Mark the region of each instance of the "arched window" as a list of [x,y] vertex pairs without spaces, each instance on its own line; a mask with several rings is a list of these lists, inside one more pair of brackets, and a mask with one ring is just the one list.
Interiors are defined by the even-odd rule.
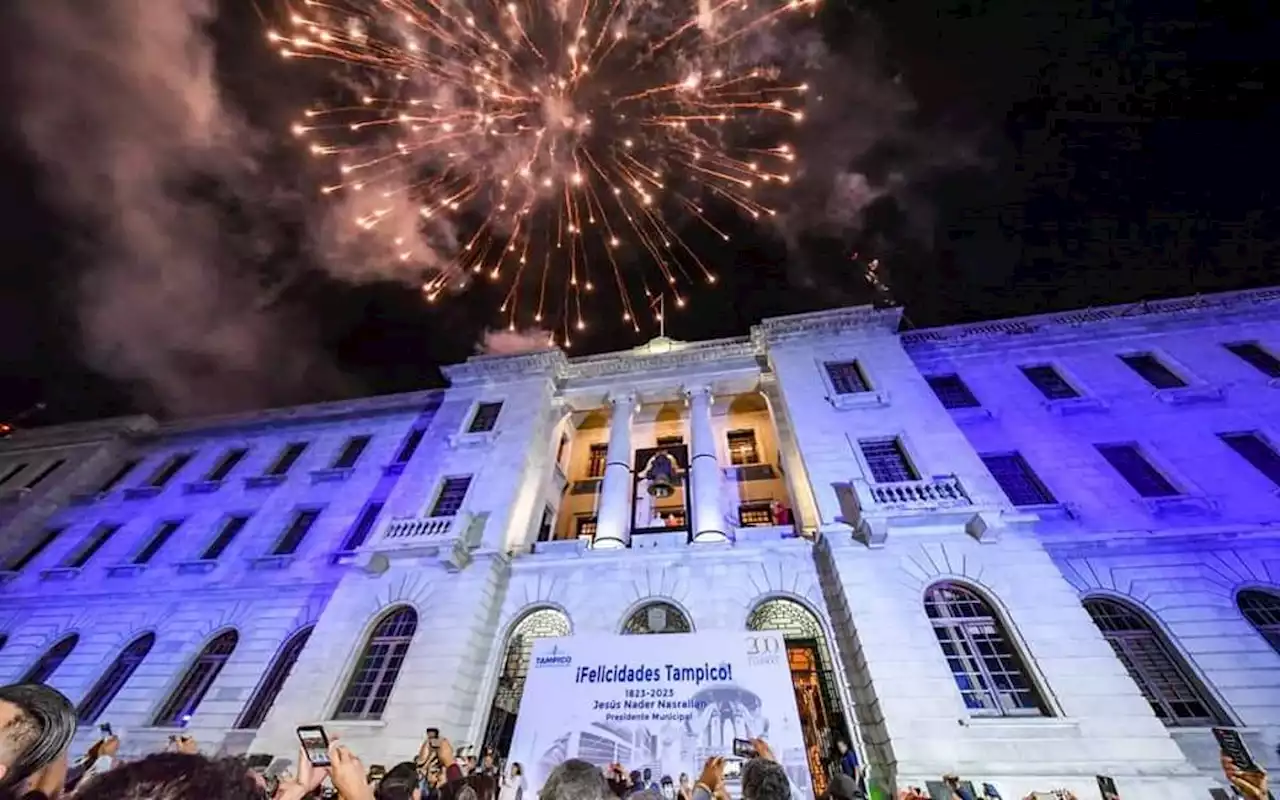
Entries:
[[944,655],[967,708],[977,715],[1000,716],[1035,716],[1048,714],[1047,707],[992,607],[974,591],[955,583],[938,583],[925,592],[924,606]]
[[0,633],[0,650],[3,650],[7,642],[8,637],[5,633]]
[[71,653],[78,643],[78,634],[71,634],[60,640],[43,655],[22,677],[18,683],[46,683],[63,662]]
[[[854,741],[848,736],[843,705],[837,687],[832,657],[820,622],[808,608],[793,600],[785,598],[773,598],[761,602],[748,617],[747,629],[757,631],[777,631],[782,633],[796,699],[815,797],[825,795],[827,788],[826,765],[837,758],[835,740],[842,739],[852,746]],[[718,720],[709,721],[704,741],[715,748],[730,747],[733,743],[725,737],[725,730],[734,730],[736,707],[720,707]]]
[[154,720],[153,725],[157,727],[185,727],[238,644],[238,633],[233,629],[219,635],[209,642],[189,668]]
[[516,718],[532,658],[533,645],[537,639],[565,637],[571,634],[570,620],[563,612],[552,608],[539,608],[526,614],[512,630],[508,638],[502,667],[487,723],[484,744],[495,748],[496,752],[508,752],[514,731]]
[[412,608],[402,607],[386,614],[376,625],[368,641],[343,694],[334,718],[340,720],[380,719],[391,694],[416,630],[417,614]]
[[133,640],[120,654],[95,684],[78,706],[77,711],[78,721],[82,723],[94,723],[106,709],[148,654],[155,642],[155,634],[147,633]]
[[1239,592],[1237,596],[1237,606],[1242,614],[1278,653],[1280,653],[1280,597],[1267,591],[1250,589]]
[[296,663],[313,630],[312,625],[295,632],[287,641],[273,662],[256,691],[235,725],[236,729],[255,729],[260,727]]
[[1207,726],[1219,722],[1217,713],[1190,676],[1190,671],[1144,615],[1126,604],[1108,598],[1095,598],[1084,601],[1085,608],[1128,672],[1157,716],[1168,726]]
[[644,605],[631,614],[624,624],[622,630],[622,634],[654,634],[687,633],[692,631],[691,623],[683,612],[671,603],[658,601]]

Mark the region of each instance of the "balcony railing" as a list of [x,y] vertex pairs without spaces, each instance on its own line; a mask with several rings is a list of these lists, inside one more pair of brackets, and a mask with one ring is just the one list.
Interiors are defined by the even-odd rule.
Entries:
[[387,525],[383,539],[404,542],[418,541],[434,537],[439,538],[448,538],[455,524],[462,517],[456,516],[442,517],[401,517],[392,519]]
[[927,510],[971,505],[971,501],[957,476],[934,476],[928,479],[887,483],[870,483],[859,478],[852,482],[863,512],[891,510]]
[[390,520],[379,537],[364,549],[386,557],[396,555],[437,557],[451,570],[463,569],[471,559],[471,551],[478,547],[487,518],[485,514],[475,515],[464,512],[454,516],[428,517],[398,517]]

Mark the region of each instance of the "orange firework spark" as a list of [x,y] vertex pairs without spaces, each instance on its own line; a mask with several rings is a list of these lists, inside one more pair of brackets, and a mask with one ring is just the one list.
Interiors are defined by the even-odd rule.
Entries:
[[[710,219],[702,201],[713,198],[754,219],[775,214],[755,194],[765,184],[787,184],[796,154],[783,137],[803,116],[796,99],[807,87],[781,83],[779,69],[750,54],[769,50],[752,42],[789,11],[812,10],[815,0],[466,0],[306,0],[289,10],[289,29],[269,33],[284,58],[331,59],[352,68],[343,76],[361,87],[354,98],[309,109],[293,130],[317,157],[333,159],[339,180],[322,191],[362,199],[354,223],[362,230],[391,236],[402,249],[400,260],[422,268],[427,300],[479,277],[508,287],[500,309],[510,329],[529,323],[563,328],[560,344],[569,345],[571,330],[585,330],[584,296],[611,277],[620,299],[623,321],[640,332],[632,294],[666,295],[683,308],[689,283],[717,281],[697,252],[676,233],[683,221],[693,219],[727,241],[730,236]],[[449,245],[416,252],[393,212],[408,203],[421,226],[448,225]]]

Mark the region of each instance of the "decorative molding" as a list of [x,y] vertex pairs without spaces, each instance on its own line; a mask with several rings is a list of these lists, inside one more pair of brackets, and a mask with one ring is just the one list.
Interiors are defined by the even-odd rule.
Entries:
[[810,313],[767,319],[752,328],[750,337],[758,352],[766,352],[769,346],[793,341],[856,334],[896,333],[899,327],[903,311],[900,307],[877,309],[869,305],[841,308]]
[[556,378],[564,372],[567,359],[561,349],[549,348],[533,352],[511,355],[491,355],[473,356],[464,363],[443,367],[442,371],[453,387],[481,382],[534,377],[540,373],[550,378]]
[[287,407],[234,414],[195,418],[163,424],[153,431],[156,437],[169,437],[187,434],[206,435],[232,429],[251,429],[285,423],[298,424],[332,422],[348,418],[387,413],[398,413],[433,405],[437,408],[445,390],[434,389],[423,391],[366,397],[323,403]]
[[602,378],[634,372],[649,374],[686,368],[713,365],[722,367],[733,360],[748,361],[754,365],[757,350],[748,336],[689,344],[671,341],[669,349],[660,351],[643,347],[628,351],[609,353],[567,361],[560,377],[571,380]]
[[1039,334],[1057,334],[1072,333],[1084,327],[1106,326],[1113,327],[1137,321],[1146,323],[1162,317],[1219,315],[1225,312],[1245,312],[1265,307],[1280,312],[1280,287],[1160,300],[1023,317],[1006,320],[951,326],[903,333],[901,339],[905,347],[925,345],[957,346],[976,341],[987,341]]
[[0,442],[0,449],[6,452],[17,453],[27,450],[43,449],[101,442],[114,438],[146,435],[158,427],[158,422],[149,415],[126,416],[102,420],[26,429],[18,428]]

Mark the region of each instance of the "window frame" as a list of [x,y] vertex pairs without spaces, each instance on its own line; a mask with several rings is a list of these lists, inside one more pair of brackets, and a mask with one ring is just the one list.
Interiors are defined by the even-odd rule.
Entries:
[[[81,724],[93,724],[105,713],[153,649],[156,641],[155,633],[149,631],[132,638],[102,673],[76,706],[77,721]],[[145,644],[140,653],[133,652],[141,642]]]
[[[1280,488],[1280,449],[1276,445],[1273,439],[1264,432],[1256,429],[1245,431],[1234,431],[1215,434],[1226,448],[1233,453],[1235,457],[1247,464],[1262,478],[1270,481],[1275,487]],[[1268,452],[1275,463],[1271,471],[1257,464],[1231,445],[1228,439],[1237,439],[1246,437],[1252,438],[1261,444]]]
[[21,678],[15,683],[47,683],[57,672],[77,648],[81,638],[78,632],[70,632],[60,636],[50,645],[42,651],[38,659],[23,672]]
[[[310,447],[310,441],[290,441],[285,443],[263,473],[263,477],[285,477],[293,470],[306,454]],[[296,456],[286,462],[287,455],[294,447],[299,448]]]
[[3,571],[20,573],[29,566],[37,559],[68,530],[67,526],[52,527],[42,528],[38,539],[14,558],[5,562]]
[[[295,555],[323,513],[325,507],[319,506],[302,506],[294,509],[289,518],[288,522],[275,541],[271,549],[271,556],[284,556]],[[290,537],[295,535],[295,530],[309,514],[310,518],[296,535],[296,541],[292,542],[292,549],[284,549]]]
[[[431,518],[456,518],[463,511],[470,493],[470,489],[474,482],[475,474],[460,474],[447,476],[441,478],[430,504],[427,516]],[[451,514],[439,514],[440,507],[451,481],[467,481],[457,502],[457,506]]]
[[204,476],[203,480],[209,482],[220,482],[228,478],[233,471],[243,462],[250,452],[250,448],[243,446],[234,446],[223,451],[213,465]]
[[[1280,379],[1280,356],[1271,348],[1256,340],[1239,341],[1223,343],[1222,347],[1230,353],[1239,361],[1266,378],[1274,379]],[[1267,363],[1265,368],[1231,348],[1248,348],[1249,346],[1263,355],[1261,360]]]
[[[1050,718],[1056,716],[1048,695],[1031,666],[1031,660],[998,606],[986,593],[965,582],[941,579],[928,586],[922,596],[922,606],[966,710],[971,716],[987,718]],[[952,606],[954,601],[940,598],[933,599],[934,592],[949,591],[962,595],[961,602],[980,605],[985,614],[970,616],[935,616],[929,613],[929,608]],[[974,630],[981,627],[992,627],[1006,651],[996,657],[1007,657],[1017,673],[1005,669],[995,673],[988,661],[994,648],[982,646],[994,642],[989,638],[983,641]],[[1028,694],[1032,705],[1006,707],[996,675],[1020,675],[1027,687],[1021,690],[1007,689],[1005,693]],[[939,634],[940,629],[947,631],[951,642],[963,642],[967,650],[966,664],[961,665],[962,672],[957,672]],[[971,707],[965,699],[966,692],[959,681],[962,675],[976,686],[968,691],[975,696],[985,695],[992,706]]]
[[[1054,494],[1031,466],[1021,451],[1013,450],[988,453],[979,453],[979,458],[995,480],[1002,492],[1013,506],[1019,508],[1031,508],[1058,505],[1060,502]],[[1042,499],[1034,503],[1019,503],[1010,493],[1008,489],[999,479],[996,472],[991,466],[987,459],[1014,458],[1021,469],[1021,477],[1035,489],[1039,490],[1039,495]]]
[[[182,527],[186,522],[185,517],[181,519],[165,519],[158,522],[152,529],[152,534],[142,548],[135,554],[130,563],[136,565],[144,565],[149,564],[168,542]],[[174,527],[166,532],[166,528],[171,525]]]
[[[1194,667],[1155,618],[1130,600],[1106,594],[1095,594],[1083,598],[1082,604],[1091,621],[1123,666],[1143,698],[1152,708],[1153,714],[1168,728],[1200,728],[1226,724],[1229,719],[1209,687],[1199,676]],[[1202,706],[1206,714],[1202,717],[1163,717],[1155,713],[1155,703],[1159,703],[1165,711],[1171,711],[1173,701],[1166,697],[1156,697],[1156,692],[1151,690],[1153,683],[1143,668],[1134,663],[1132,654],[1138,652],[1136,648],[1118,647],[1113,643],[1113,638],[1129,641],[1140,639],[1145,635],[1154,646],[1154,650],[1164,656],[1173,672],[1180,680],[1194,700]],[[1114,606],[1143,624],[1145,628],[1120,631],[1105,631],[1090,608],[1090,604],[1104,604]]]
[[[1045,402],[1066,402],[1079,399],[1088,396],[1081,384],[1066,372],[1060,363],[1049,361],[1038,361],[1024,364],[1018,364],[1017,368],[1027,382]],[[1066,396],[1051,396],[1029,375],[1028,370],[1041,369],[1047,369],[1052,371],[1057,378],[1074,393]]]
[[2,487],[26,471],[31,464],[28,462],[13,462],[13,466],[6,472],[0,476],[0,487]]
[[347,437],[338,451],[330,465],[329,469],[351,469],[355,467],[367,451],[374,435],[365,433]]
[[123,527],[123,523],[105,522],[100,522],[93,527],[88,534],[59,564],[59,568],[70,569],[83,569],[109,542]]
[[34,489],[67,463],[67,459],[63,458],[59,458],[48,462],[32,477],[23,485],[25,489]]
[[[862,361],[856,357],[834,356],[830,357],[823,357],[819,362],[819,367],[830,397],[845,397],[869,394],[876,391],[876,385],[871,381],[868,373]],[[840,367],[847,365],[851,365],[855,374],[863,387],[859,390],[842,392],[837,385],[835,377],[832,373],[832,367]]]
[[116,470],[109,475],[104,482],[99,485],[96,494],[105,494],[111,491],[117,487],[136,470],[142,463],[143,459],[136,458],[126,460],[119,465]]
[[[244,707],[233,725],[232,730],[257,730],[261,728],[297,664],[315,628],[315,624],[311,623],[300,628],[285,638],[273,657],[266,671],[255,687]],[[253,724],[248,724],[256,718]]]
[[[354,552],[365,544],[373,533],[386,506],[385,500],[369,500],[364,504],[351,525],[347,530],[343,538],[340,552]],[[352,542],[356,532],[362,526],[366,518],[369,518],[368,528],[358,542]]]
[[[220,518],[214,534],[201,550],[200,561],[217,561],[243,533],[253,517],[253,513],[239,512],[232,512],[224,515]],[[216,553],[211,553],[232,521],[238,519],[244,519],[243,523],[218,549]]]
[[[1180,497],[1185,497],[1191,494],[1190,485],[1178,475],[1172,472],[1160,461],[1152,456],[1151,450],[1138,441],[1128,441],[1093,443],[1093,447],[1110,472],[1120,477],[1134,494],[1146,501],[1157,501]],[[1145,494],[1134,485],[1103,453],[1103,448],[1117,448],[1123,447],[1132,449],[1138,456],[1157,476],[1166,482],[1173,491],[1167,494]]]
[[[925,471],[920,468],[905,437],[901,433],[878,436],[870,436],[856,439],[855,454],[869,483],[876,485],[891,485],[895,483],[912,482],[924,480]],[[903,481],[893,481],[883,482],[877,479],[874,473],[869,459],[863,449],[863,443],[891,442],[895,443],[909,474],[915,475]]]
[[[374,721],[381,720],[394,692],[404,665],[412,649],[421,621],[416,608],[408,604],[399,604],[383,610],[366,630],[362,641],[362,645],[349,669],[332,711],[327,717],[334,721]],[[393,647],[403,644],[403,649],[399,655],[399,663],[393,668],[387,664],[396,657],[394,651],[389,651],[383,662],[377,667],[376,678],[370,685],[370,689],[359,702],[360,710],[346,713],[341,710],[351,694],[356,682],[375,644]],[[411,614],[413,629],[407,634],[379,634],[380,629],[405,611]],[[377,699],[378,690],[389,680],[390,688],[380,709],[375,712],[369,711]]]
[[[218,631],[207,639],[194,658],[189,661],[179,677],[151,717],[151,727],[165,729],[185,729],[225,667],[237,650],[241,639],[239,632],[236,628],[226,628]],[[214,647],[231,636],[229,647],[226,652],[212,652]],[[201,666],[209,666],[204,672],[197,672]],[[188,719],[179,719],[178,714],[184,714]]]
[[427,431],[427,427],[413,426],[403,438],[397,448],[395,456],[392,465],[404,465],[410,462],[423,442]]
[[[598,532],[598,514],[592,512],[576,513],[574,519],[574,538],[580,541],[585,537],[589,537],[589,541],[593,542],[595,537]],[[590,533],[583,533],[583,528],[590,526],[592,529]]]
[[[505,405],[504,400],[492,400],[488,401],[477,401],[471,410],[464,430],[465,434],[474,435],[488,434],[495,431]],[[496,406],[491,419],[482,418],[481,414]],[[476,425],[481,422],[488,422],[487,427],[480,428]]]
[[[956,372],[924,375],[929,388],[945,409],[950,410],[973,408],[983,408],[982,404],[964,379]],[[937,382],[955,380],[956,386],[950,389],[958,389],[965,399],[969,401],[958,404],[949,404],[943,392],[939,391]]]
[[170,454],[148,477],[142,486],[153,489],[161,489],[169,485],[184,470],[192,463],[197,455],[197,451],[181,451]]
[[[756,429],[748,427],[749,428],[738,428],[726,431],[724,438],[726,453],[726,465],[731,466],[751,466],[765,463],[761,451]],[[734,437],[749,436],[751,460],[735,461]]]
[[[595,480],[602,479],[607,470],[608,460],[608,442],[597,442],[589,445],[587,454],[586,475],[586,480]],[[600,456],[599,460],[600,468],[598,474],[593,468],[596,461],[595,456],[598,452]]]
[[[1134,374],[1143,380],[1148,386],[1157,391],[1174,391],[1192,386],[1196,381],[1188,375],[1183,368],[1174,369],[1169,358],[1153,350],[1136,350],[1117,353],[1117,358]],[[1162,385],[1151,379],[1135,362],[1141,362],[1147,365],[1154,365],[1154,373],[1161,376],[1161,381],[1171,377],[1173,382],[1169,385]]]
[[[1239,613],[1276,653],[1280,655],[1280,592],[1271,587],[1247,586],[1236,592],[1235,604]],[[1247,611],[1245,607],[1244,598],[1263,597],[1271,606],[1264,609],[1255,606]],[[1261,621],[1251,615],[1250,611],[1259,612],[1271,616],[1271,620]]]

